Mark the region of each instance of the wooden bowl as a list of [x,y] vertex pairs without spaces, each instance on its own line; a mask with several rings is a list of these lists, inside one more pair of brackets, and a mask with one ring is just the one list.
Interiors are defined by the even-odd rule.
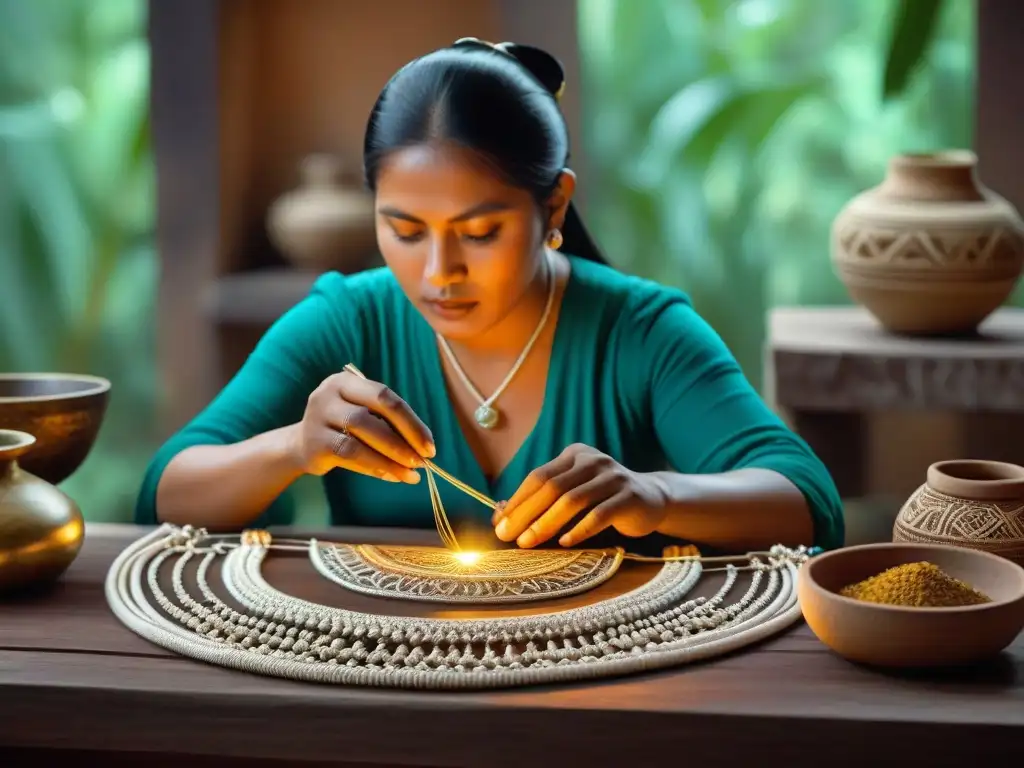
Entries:
[[18,462],[23,469],[54,485],[60,483],[76,471],[92,449],[105,416],[111,385],[107,379],[88,375],[53,373],[1,373],[0,378],[0,429],[16,430],[32,435],[36,441],[32,451]]
[[[822,554],[802,565],[798,580],[798,593],[804,617],[814,634],[836,653],[852,661],[879,667],[918,668],[971,664],[996,655],[1011,644],[1024,627],[1024,568],[1008,560],[985,552],[945,545],[885,543],[850,547]],[[882,605],[840,596],[839,590],[896,566],[921,561],[930,562],[991,598],[991,603],[961,607],[929,608]]]

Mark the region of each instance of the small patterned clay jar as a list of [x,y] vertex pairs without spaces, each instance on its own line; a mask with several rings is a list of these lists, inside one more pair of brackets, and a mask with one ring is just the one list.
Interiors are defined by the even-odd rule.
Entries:
[[915,491],[900,510],[894,526],[893,541],[945,544],[981,550],[1002,556],[1024,566],[1024,467],[1008,463],[980,460],[953,460],[934,463],[928,468],[926,483]]

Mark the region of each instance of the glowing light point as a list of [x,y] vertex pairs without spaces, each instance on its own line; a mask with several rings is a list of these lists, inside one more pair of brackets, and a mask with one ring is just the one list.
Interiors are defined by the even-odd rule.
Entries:
[[471,566],[477,563],[481,557],[481,553],[470,551],[462,551],[453,553],[453,557],[461,564],[467,566]]

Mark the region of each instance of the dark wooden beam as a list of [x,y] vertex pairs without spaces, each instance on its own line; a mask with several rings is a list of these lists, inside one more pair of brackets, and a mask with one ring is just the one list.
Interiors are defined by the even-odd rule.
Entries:
[[212,277],[218,247],[220,190],[218,124],[218,0],[149,0],[149,32],[151,51],[151,117],[157,181],[156,237],[161,271],[158,299],[158,355],[165,406],[161,414],[162,434],[178,427],[202,407],[209,394],[215,363],[214,329],[202,309],[203,287]]
[[979,159],[979,174],[984,183],[1005,197],[1020,210],[1024,210],[1024,80],[1021,76],[1024,71],[1024,3],[1002,0],[977,0],[977,58],[975,146]]

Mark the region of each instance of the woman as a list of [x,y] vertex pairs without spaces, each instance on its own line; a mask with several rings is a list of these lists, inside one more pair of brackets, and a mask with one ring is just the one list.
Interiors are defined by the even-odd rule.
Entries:
[[[570,203],[577,179],[568,167],[569,136],[557,104],[563,85],[561,65],[535,48],[467,39],[405,65],[387,84],[372,111],[365,136],[365,175],[375,196],[379,247],[387,267],[355,275],[324,274],[306,297],[267,332],[240,371],[208,407],[160,449],[144,479],[136,519],[236,530],[284,510],[286,489],[304,473],[323,476],[333,524],[434,526],[428,494],[417,470],[425,456],[492,498],[509,500],[495,514],[445,485],[441,494],[451,518],[490,522],[498,539],[523,547],[580,545],[607,528],[630,538],[661,534],[718,549],[747,551],[779,543],[839,546],[843,537],[842,510],[834,485],[821,462],[761,401],[722,342],[681,293],[607,267]],[[367,379],[343,370],[351,362]]]

